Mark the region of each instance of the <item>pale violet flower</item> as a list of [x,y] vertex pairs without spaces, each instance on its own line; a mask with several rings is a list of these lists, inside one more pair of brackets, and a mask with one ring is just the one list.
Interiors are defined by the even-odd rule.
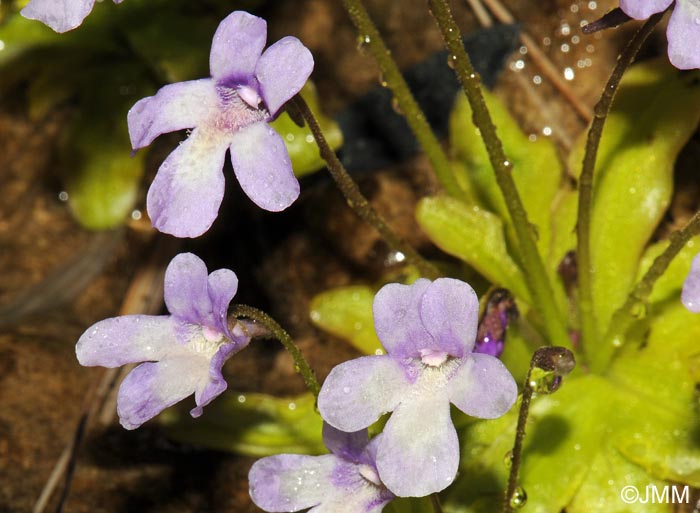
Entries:
[[459,461],[459,442],[450,415],[450,402],[468,415],[484,418],[495,418],[507,413],[517,398],[517,386],[512,376],[500,360],[492,355],[473,353],[477,329],[479,306],[475,292],[467,283],[443,277],[434,281],[419,279],[413,285],[390,284],[383,287],[375,297],[373,309],[376,332],[386,351],[387,355],[363,357],[343,363],[333,369],[323,384],[318,400],[319,411],[326,422],[340,430],[352,432],[368,427],[388,411],[392,413],[377,444],[376,466],[382,482],[397,496],[424,496],[446,488],[455,478]]
[[324,423],[323,433],[324,442],[331,453],[319,456],[284,454],[263,458],[252,466],[249,476],[251,498],[256,505],[267,512],[294,512],[310,508],[309,513],[378,513],[395,497],[382,483],[378,475],[375,461],[377,445],[383,435],[379,435],[369,442],[367,429],[352,433],[341,432]]
[[[63,33],[78,27],[93,9],[96,0],[31,0],[19,13],[26,18],[40,21],[59,33]],[[123,0],[113,0],[115,4],[119,4]]]
[[693,260],[690,271],[683,285],[681,299],[685,307],[690,311],[694,313],[700,313],[700,253]]
[[[668,25],[667,32],[669,61],[678,69],[693,69],[700,68],[700,4],[695,0],[676,0]],[[665,11],[675,0],[620,0],[620,7],[624,13],[633,18],[639,20],[645,19],[656,13]]]
[[300,91],[311,73],[314,64],[312,54],[295,37],[284,37],[264,51],[267,30],[265,20],[241,11],[236,11],[223,20],[214,35],[210,57],[210,78],[171,84],[160,89],[155,96],[145,98],[136,103],[128,113],[128,123],[132,146],[135,150],[147,146],[160,134],[185,129],[192,129],[191,134],[163,162],[148,192],[147,209],[154,226],[160,231],[180,237],[196,237],[205,232],[217,217],[224,192],[224,176],[222,170],[227,149],[230,153],[234,172],[243,190],[254,203],[268,211],[281,211],[295,201],[299,193],[299,184],[293,173],[290,158],[283,140],[267,123],[276,117],[285,103]]
[[231,355],[247,345],[250,339],[238,323],[231,331],[228,326],[227,312],[230,302],[236,293],[238,282],[236,275],[228,269],[220,269],[209,274],[203,261],[191,253],[176,255],[165,272],[164,300],[171,315],[154,316],[146,315],[129,315],[103,320],[93,325],[80,337],[76,347],[77,360],[84,366],[118,367],[126,364],[143,362],[128,374],[120,386],[117,404],[120,422],[127,429],[135,429],[165,409],[194,393],[196,406],[190,413],[194,417],[200,416],[203,408],[228,387],[222,375],[222,366]]

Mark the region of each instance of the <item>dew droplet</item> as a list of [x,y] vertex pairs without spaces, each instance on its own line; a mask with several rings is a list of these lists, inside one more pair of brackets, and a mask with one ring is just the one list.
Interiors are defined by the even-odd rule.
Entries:
[[514,491],[510,498],[509,502],[511,507],[517,509],[524,507],[527,501],[527,496],[526,492],[522,486],[518,486]]
[[635,303],[630,311],[631,315],[637,319],[642,319],[647,316],[648,307],[645,302],[640,301]]
[[532,370],[530,377],[530,386],[535,394],[550,394],[556,391],[561,386],[562,378],[553,371],[549,371],[535,367]]
[[507,451],[504,457],[504,464],[506,468],[506,469],[510,469],[512,465],[512,462],[513,454],[512,450],[508,450],[510,451]]
[[394,97],[391,102],[392,108],[396,113],[402,116],[404,115],[399,103],[397,99]]
[[448,67],[452,68],[450,69],[455,69],[457,65],[457,56],[453,54],[448,55],[447,63]]

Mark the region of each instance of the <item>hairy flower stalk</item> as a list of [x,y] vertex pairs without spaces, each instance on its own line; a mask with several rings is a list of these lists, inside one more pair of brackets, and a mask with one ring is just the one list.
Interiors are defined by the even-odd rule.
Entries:
[[473,113],[473,120],[483,140],[500,189],[511,217],[518,241],[526,281],[532,296],[534,309],[540,313],[550,343],[570,347],[571,345],[564,319],[555,302],[550,281],[536,245],[532,228],[512,176],[512,165],[505,154],[480,88],[479,79],[462,44],[460,32],[453,18],[446,0],[429,0],[431,11],[441,30],[457,75],[467,97]]
[[386,243],[394,250],[404,254],[407,261],[418,269],[422,276],[433,279],[438,277],[441,273],[432,263],[424,259],[413,247],[400,237],[372,207],[328,144],[318,122],[302,97],[298,95],[293,99],[293,104],[297,111],[309,127],[319,147],[321,156],[327,164],[330,173],[349,206],[365,221],[377,230]]
[[390,52],[364,6],[361,0],[343,0],[343,4],[358,31],[360,43],[368,48],[378,64],[382,74],[382,79],[393,94],[399,108],[424,151],[442,185],[450,196],[460,197],[464,196],[455,178],[446,155],[428,123],[424,114],[417,103]]
[[239,318],[243,317],[254,321],[262,325],[276,338],[282,343],[291,356],[294,362],[296,371],[301,374],[308,389],[313,393],[314,397],[318,397],[320,386],[313,371],[299,349],[293,341],[292,337],[271,317],[264,312],[252,307],[240,304],[235,304],[231,310],[230,319],[234,322]]
[[[639,282],[632,290],[624,304],[613,315],[610,326],[603,338],[603,345],[595,352],[600,354],[599,358],[592,359],[592,370],[602,371],[609,362],[614,351],[624,343],[625,336],[635,319],[632,313],[635,307],[646,302],[653,289],[655,283],[665,272],[673,260],[693,236],[700,234],[700,212],[697,212],[683,228],[671,234],[669,246],[653,262],[651,266]],[[686,280],[684,287],[684,293],[686,300],[690,300],[690,290],[694,285],[694,275],[691,270],[690,283]],[[693,270],[697,265],[697,256],[693,264]]]
[[581,323],[581,331],[584,350],[589,349],[589,358],[596,358],[602,353],[598,350],[592,351],[590,346],[598,337],[596,321],[594,317],[592,286],[593,272],[591,254],[591,226],[592,204],[594,173],[597,154],[606,120],[622,77],[643,44],[661,18],[662,14],[656,14],[650,18],[628,43],[621,55],[594,110],[595,115],[588,132],[586,145],[579,182],[577,229],[577,247],[578,281],[579,287],[578,304]]

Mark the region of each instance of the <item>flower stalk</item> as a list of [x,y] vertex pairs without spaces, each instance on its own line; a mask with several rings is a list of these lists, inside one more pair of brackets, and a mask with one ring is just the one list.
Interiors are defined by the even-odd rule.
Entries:
[[593,306],[592,285],[593,270],[591,255],[591,225],[594,172],[597,154],[606,120],[624,72],[632,62],[641,47],[662,17],[663,12],[654,15],[640,28],[624,49],[606,85],[602,95],[594,109],[594,117],[588,132],[586,145],[579,182],[577,229],[577,250],[579,298],[578,303],[583,347],[587,348],[597,337],[597,329]]
[[501,142],[480,88],[480,80],[463,45],[460,32],[445,0],[429,0],[430,9],[437,22],[447,46],[454,69],[467,97],[473,113],[473,122],[479,130],[484,143],[500,189],[502,193],[516,232],[527,284],[532,296],[534,309],[541,314],[546,332],[550,343],[570,347],[571,343],[564,320],[555,303],[551,285],[545,268],[536,246],[533,230],[512,176],[512,164],[506,156]]
[[408,262],[416,267],[423,276],[432,279],[438,278],[441,274],[434,265],[422,257],[414,248],[393,231],[376,210],[374,210],[357,185],[337,157],[335,153],[328,144],[318,122],[305,100],[298,94],[292,101],[295,108],[308,125],[319,147],[321,156],[327,164],[332,177],[349,205],[361,218],[376,229],[387,244],[394,250],[404,254]]
[[410,90],[391,53],[386,46],[378,30],[372,21],[361,0],[343,0],[343,4],[358,32],[361,44],[367,46],[377,63],[382,73],[382,79],[393,94],[399,109],[404,115],[406,121],[423,149],[435,172],[438,179],[449,195],[456,197],[464,196],[454,176],[447,157]]
[[291,356],[294,362],[295,370],[301,374],[306,386],[313,394],[316,399],[320,390],[320,386],[316,378],[315,374],[290,335],[270,316],[264,312],[248,305],[238,304],[234,304],[229,315],[229,322],[242,317],[255,321],[267,328],[272,335],[280,341]]
[[517,495],[519,473],[522,457],[523,443],[526,430],[526,424],[533,395],[538,384],[533,378],[533,370],[538,369],[550,375],[553,379],[543,391],[545,393],[552,393],[559,388],[562,378],[573,370],[576,363],[572,352],[566,348],[560,347],[541,347],[534,352],[525,382],[522,394],[516,429],[515,439],[510,458],[510,471],[504,505],[504,513],[513,513],[515,506],[513,498]]
[[614,313],[611,323],[603,339],[604,345],[595,352],[600,356],[591,362],[593,371],[602,371],[609,362],[615,349],[623,344],[626,333],[636,319],[633,314],[634,309],[639,305],[643,305],[648,299],[656,282],[666,271],[673,260],[685,246],[691,238],[700,233],[700,212],[697,212],[685,226],[670,235],[670,244],[655,260],[642,278],[632,290],[624,304]]

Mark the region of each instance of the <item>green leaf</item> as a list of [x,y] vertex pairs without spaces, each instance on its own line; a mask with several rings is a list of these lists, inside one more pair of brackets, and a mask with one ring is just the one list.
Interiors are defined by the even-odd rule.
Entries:
[[[624,76],[604,130],[598,155],[594,187],[591,234],[591,257],[594,270],[592,285],[594,312],[599,332],[604,332],[614,312],[624,301],[637,275],[637,271],[643,251],[667,207],[672,193],[674,163],[679,152],[696,128],[700,117],[700,87],[696,84],[697,74],[683,74],[663,60],[634,66]],[[583,138],[571,158],[572,169],[581,169]]]
[[697,436],[698,417],[696,384],[700,377],[700,352],[696,344],[700,337],[700,325],[695,314],[688,312],[676,297],[661,306],[649,325],[649,333],[643,345],[627,344],[614,361],[609,371],[610,378],[621,389],[630,391],[630,396],[624,403],[631,421],[619,439],[618,445],[625,456],[646,468],[648,472],[659,478],[700,486],[700,441]]
[[[674,506],[669,502],[664,504],[650,502],[646,503],[635,501],[627,503],[620,498],[625,487],[633,487],[641,494],[641,498],[645,500],[647,487],[654,487],[661,492],[670,485],[666,482],[655,479],[639,467],[625,459],[616,449],[606,442],[603,449],[597,453],[581,486],[566,509],[567,513],[590,513],[595,511],[610,513],[669,513],[674,510]],[[632,491],[629,500],[635,497]]]
[[[530,220],[535,225],[538,236],[538,244],[541,254],[546,254],[549,247],[552,204],[562,178],[562,166],[553,143],[548,139],[542,138],[532,141],[522,132],[503,104],[493,95],[484,90],[484,96],[504,147],[505,153],[512,163],[513,177]],[[509,216],[481,137],[472,122],[472,113],[466,98],[460,94],[457,98],[450,119],[450,144],[454,157],[466,165],[467,179],[473,183],[476,194],[484,205],[505,220],[510,242],[515,241]]]
[[333,289],[319,294],[312,299],[310,307],[310,313],[311,319],[316,326],[335,335],[347,341],[361,352],[371,355],[384,351],[377,336],[374,327],[372,308],[375,292],[372,288],[365,286],[350,286]]
[[433,242],[444,251],[466,262],[493,283],[508,288],[517,297],[529,302],[529,296],[521,271],[507,252],[501,219],[487,211],[475,206],[468,206],[458,200],[445,196],[423,198],[419,203],[416,212],[416,218],[419,224]]
[[321,454],[327,452],[322,440],[322,420],[314,408],[314,399],[310,392],[294,398],[283,399],[261,394],[242,394],[226,393],[206,407],[203,417],[196,419],[191,418],[186,407],[171,408],[160,415],[159,419],[164,426],[168,435],[177,440],[205,447],[258,457],[284,453]]
[[144,168],[144,152],[138,153],[133,157],[130,156],[130,145],[125,125],[121,124],[117,128],[105,126],[98,118],[89,126],[79,126],[72,134],[62,154],[61,164],[66,173],[65,184],[71,210],[79,222],[89,229],[109,229],[121,225],[134,208]]
[[423,497],[421,498],[396,498],[389,503],[383,510],[383,513],[435,513],[429,497]]
[[[623,383],[617,374],[609,379],[578,372],[565,379],[562,388],[554,394],[534,398],[527,426],[520,477],[520,481],[529,498],[523,512],[559,513],[565,508],[573,512],[606,510],[642,513],[670,510],[664,509],[648,509],[646,504],[633,504],[622,507],[616,501],[621,488],[629,483],[642,487],[652,483],[662,487],[670,480],[694,485],[699,477],[698,440],[692,438],[690,426],[697,426],[697,417],[687,409],[684,415],[637,389],[631,381]],[[514,409],[505,416],[494,421],[477,421],[467,426],[463,434],[462,471],[456,482],[447,492],[447,511],[470,512],[496,510],[501,506],[509,468],[503,463],[513,443],[517,415]],[[590,508],[600,501],[608,502],[608,508]],[[679,376],[671,366],[669,380]],[[653,384],[657,377],[650,373],[648,380]],[[610,467],[608,471],[600,472],[607,463]]]
[[[291,119],[287,113],[283,112],[271,125],[283,138],[290,156],[295,175],[299,177],[307,175],[325,167],[325,162],[321,159],[318,147],[308,126],[300,127]],[[333,150],[337,150],[343,143],[342,134],[339,127],[334,121],[323,114],[320,107],[317,92],[312,82],[308,81],[300,93],[309,106],[319,123],[327,142]]]
[[[197,16],[183,8],[170,8],[171,4],[159,2],[160,6],[131,6],[127,9],[120,8],[119,26],[129,43],[130,48],[157,74],[161,83],[170,83],[201,78],[209,76],[209,54],[212,38],[220,20],[210,16]],[[158,23],[153,23],[153,15],[158,15]]]

